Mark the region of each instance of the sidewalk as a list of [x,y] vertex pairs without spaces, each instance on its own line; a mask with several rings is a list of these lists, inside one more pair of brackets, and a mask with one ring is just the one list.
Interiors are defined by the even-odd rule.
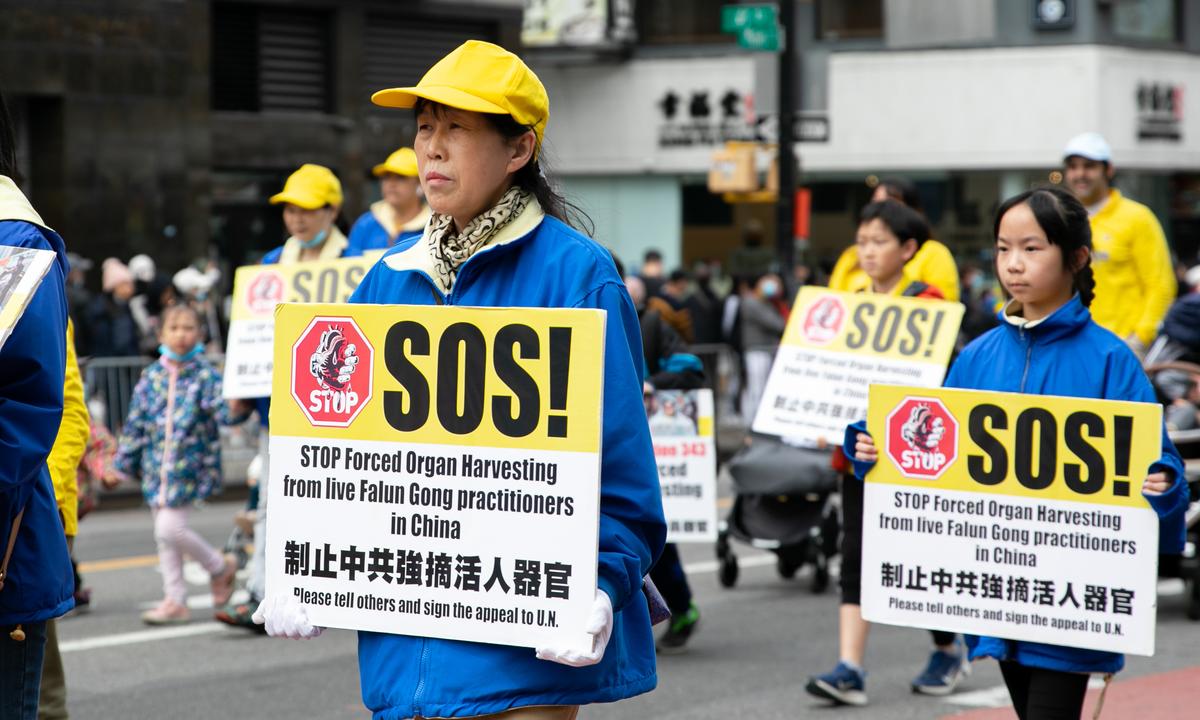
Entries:
[[[1200,713],[1196,705],[1197,690],[1200,686],[1200,666],[1180,670],[1126,679],[1116,676],[1108,689],[1101,716],[1105,720],[1115,720],[1127,718],[1153,718],[1157,720],[1182,720],[1196,718]],[[1017,717],[1011,708],[966,711],[961,713],[943,716],[942,720],[1013,720]],[[1082,718],[1092,718],[1101,690],[1095,689],[1089,691]]]

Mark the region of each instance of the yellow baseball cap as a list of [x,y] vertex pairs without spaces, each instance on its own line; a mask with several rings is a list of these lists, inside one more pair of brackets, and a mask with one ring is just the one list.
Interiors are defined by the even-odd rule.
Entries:
[[389,155],[385,162],[374,166],[373,173],[377,178],[389,173],[407,177],[417,177],[419,173],[416,154],[413,149],[405,147],[398,150]]
[[410,108],[421,98],[450,107],[473,112],[509,115],[518,123],[534,130],[539,148],[549,115],[549,99],[543,84],[522,60],[514,54],[494,44],[477,40],[468,40],[439,61],[424,75],[416,86],[379,90],[372,95],[372,102],[383,107]]
[[329,168],[314,164],[304,164],[288,177],[282,192],[271,197],[269,203],[274,204],[289,203],[305,209],[314,210],[328,205],[341,206],[343,199],[342,187],[339,180]]

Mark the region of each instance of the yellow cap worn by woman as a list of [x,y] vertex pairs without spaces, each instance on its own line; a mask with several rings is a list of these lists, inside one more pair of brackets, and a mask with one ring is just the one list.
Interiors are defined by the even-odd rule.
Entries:
[[268,199],[271,204],[284,205],[283,218],[289,237],[283,245],[267,253],[261,260],[262,264],[290,264],[303,261],[330,260],[362,254],[350,248],[347,238],[335,224],[343,202],[343,193],[340,181],[328,167],[310,163],[303,165],[288,177],[282,191]]
[[[414,144],[421,184],[433,214],[421,237],[397,243],[364,277],[351,299],[352,303],[601,309],[606,312],[605,339],[601,349],[604,369],[597,580],[590,617],[583,631],[593,636],[591,648],[525,648],[360,631],[359,662],[363,701],[376,718],[477,717],[537,706],[540,718],[574,718],[579,705],[619,700],[650,691],[656,686],[655,649],[642,579],[663,549],[665,530],[657,472],[642,400],[642,354],[638,316],[609,252],[566,222],[568,203],[551,187],[538,152],[549,115],[549,99],[539,79],[516,55],[488,42],[468,41],[437,63],[415,86],[379,91],[373,99],[384,106],[413,108],[418,123]],[[319,634],[296,597],[286,594],[265,599],[258,614],[270,634],[307,638]]]
[[390,154],[384,162],[374,166],[373,173],[378,179],[382,198],[372,203],[367,211],[356,220],[349,234],[349,250],[355,254],[387,249],[406,240],[420,237],[430,216],[430,211],[421,194],[417,157],[412,148],[403,147]]

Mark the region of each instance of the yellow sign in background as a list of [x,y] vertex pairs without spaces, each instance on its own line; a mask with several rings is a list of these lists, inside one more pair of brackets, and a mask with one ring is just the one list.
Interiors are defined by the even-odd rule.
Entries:
[[366,256],[325,261],[317,261],[283,265],[259,265],[239,267],[235,273],[231,312],[231,322],[257,317],[270,317],[273,308],[253,309],[249,302],[249,292],[255,280],[269,273],[277,275],[282,280],[284,294],[279,302],[318,302],[331,303],[346,302],[367,272],[380,257],[378,252]]
[[[1162,410],[1158,404],[1007,393],[881,385],[871,385],[869,397],[868,428],[879,451],[879,461],[866,477],[867,482],[1120,506],[1146,508],[1150,507],[1140,490],[1150,466],[1161,457]],[[937,479],[921,479],[905,476],[890,453],[888,417],[911,397],[940,401],[955,421],[956,453]]]
[[[599,453],[600,445],[606,313],[600,310],[345,304],[281,304],[276,310],[273,383],[270,425],[273,435],[353,440],[423,443]],[[309,372],[309,356],[293,359],[293,348],[315,318],[352,319],[371,345],[372,361],[369,367],[360,362],[350,383],[357,392],[366,392],[365,373],[372,372],[372,395],[350,425],[346,428],[313,426],[292,393],[293,372]],[[448,431],[439,421],[437,407],[439,391],[438,360],[440,342],[447,329],[462,323],[478,329],[484,340],[482,398],[482,421],[472,431],[460,434]],[[521,398],[532,399],[529,386],[519,392],[505,383],[497,369],[498,356],[503,364],[510,356],[536,386],[538,413],[536,428],[521,438],[502,433],[496,425],[497,399],[508,398],[507,412],[519,414]],[[384,410],[385,394],[401,393],[402,408],[410,409],[412,394],[391,370],[400,366],[401,356],[415,367],[429,388],[429,412],[421,426],[403,432],[390,425]],[[457,378],[443,378],[441,384],[456,391],[452,406],[461,412],[464,407],[465,368],[469,363],[465,344],[457,342],[446,348],[457,355]],[[401,323],[418,324],[428,335],[428,354],[416,354],[411,341],[387,343],[390,330]],[[497,335],[508,326],[518,326],[528,343],[507,346],[497,354]],[[568,358],[564,387],[561,374],[551,377],[552,355]],[[569,331],[569,345],[562,342]]]
[[[942,300],[834,291],[819,287],[807,286],[802,288],[793,306],[782,340],[783,344],[818,348],[835,352],[858,353],[879,357],[946,364],[953,349],[965,309],[962,304]],[[812,310],[824,303],[829,307],[827,298],[836,299],[845,313],[837,333],[827,342],[813,342],[806,336],[805,325]]]

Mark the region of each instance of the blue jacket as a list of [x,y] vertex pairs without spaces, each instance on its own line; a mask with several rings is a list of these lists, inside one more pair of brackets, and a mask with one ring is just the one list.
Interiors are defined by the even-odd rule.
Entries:
[[522,706],[580,704],[615,701],[652,690],[656,684],[655,651],[646,601],[641,591],[642,580],[663,548],[666,530],[653,452],[641,397],[642,358],[638,317],[607,250],[531,204],[490,243],[463,264],[451,291],[446,295],[427,271],[429,252],[424,237],[406,241],[389,251],[367,274],[350,300],[359,303],[517,307],[597,308],[607,310],[599,539],[598,585],[611,598],[615,612],[612,636],[602,661],[591,667],[575,668],[536,659],[533,649],[365,632],[359,633],[359,660],[363,700],[378,720],[414,717],[466,717],[496,713]]
[[422,235],[424,226],[429,217],[428,209],[424,208],[414,220],[402,225],[394,240],[373,210],[376,206],[372,204],[372,210],[363,213],[355,222],[348,236],[349,244],[347,253],[358,255],[374,250],[386,250],[407,240],[418,238]]
[[[6,544],[16,515],[25,508],[4,587],[0,592],[0,627],[58,617],[73,608],[73,576],[63,527],[46,461],[57,434],[63,410],[67,309],[64,286],[68,267],[63,240],[56,233],[31,221],[0,219],[0,245],[56,251],[58,261],[52,266],[0,352],[0,468],[0,543]],[[20,194],[7,178],[0,176],[0,207]],[[30,217],[37,217],[25,202]]]
[[[1001,312],[1001,324],[970,343],[957,358],[944,383],[946,387],[980,390],[1157,403],[1156,395],[1137,358],[1119,337],[1096,324],[1077,296],[1042,321],[1026,329],[1008,322]],[[971,658],[987,657],[1015,661],[1024,665],[1071,672],[1117,672],[1124,666],[1124,656],[1116,653],[986,637],[967,637]],[[1171,471],[1176,479],[1171,489],[1162,495],[1146,497],[1160,518],[1160,554],[1177,554],[1183,551],[1185,531],[1184,514],[1189,500],[1181,456],[1169,439],[1164,425],[1162,437],[1162,456],[1146,472]],[[853,435],[861,426],[847,431],[846,449],[853,458]],[[870,465],[855,461],[856,474],[861,478]]]

